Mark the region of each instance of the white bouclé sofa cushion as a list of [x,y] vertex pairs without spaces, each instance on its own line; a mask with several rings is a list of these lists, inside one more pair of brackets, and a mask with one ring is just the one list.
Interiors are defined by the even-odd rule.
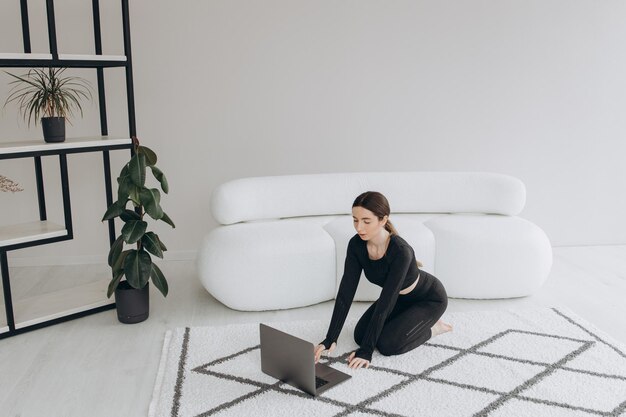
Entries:
[[448,294],[453,297],[472,298],[507,298],[524,296],[535,292],[544,283],[552,263],[552,252],[550,243],[544,232],[536,225],[519,217],[488,215],[471,215],[455,214],[434,218],[424,223],[432,231],[435,238],[437,255],[435,266],[438,275],[445,278],[445,283]]
[[451,213],[458,212],[515,215],[520,213],[525,203],[525,186],[520,180],[502,174],[478,172],[381,172],[368,173],[314,174],[248,178],[233,180],[218,186],[213,192],[211,202],[211,213],[217,221],[224,225],[253,220],[340,214],[351,214],[351,206],[355,197],[365,190],[381,191],[391,203],[393,213]]
[[321,228],[302,222],[291,222],[270,221],[257,223],[233,225],[226,228],[218,228],[204,238],[200,251],[203,255],[198,258],[198,266],[204,277],[204,283],[209,285],[211,294],[229,307],[238,310],[269,310],[277,307],[290,308],[325,301],[334,296],[335,281],[326,277],[335,276],[334,245],[331,237]]

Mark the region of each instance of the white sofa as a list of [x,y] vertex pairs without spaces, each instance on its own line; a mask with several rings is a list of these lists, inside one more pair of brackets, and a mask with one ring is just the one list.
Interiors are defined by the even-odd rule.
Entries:
[[[442,280],[450,297],[491,299],[526,296],[537,290],[546,280],[552,264],[552,249],[546,234],[536,225],[518,216],[525,204],[525,186],[519,179],[501,174],[481,172],[379,172],[296,175],[234,179],[215,188],[211,200],[212,215],[221,225],[208,233],[199,250],[197,263],[200,280],[209,293],[225,305],[235,310],[254,311],[294,308],[320,303],[334,298],[342,276],[348,240],[355,234],[351,214],[352,204],[357,195],[368,190],[381,192],[388,198],[391,208],[390,218],[401,236],[411,244],[424,269]],[[381,289],[362,277],[354,301],[374,301]]]

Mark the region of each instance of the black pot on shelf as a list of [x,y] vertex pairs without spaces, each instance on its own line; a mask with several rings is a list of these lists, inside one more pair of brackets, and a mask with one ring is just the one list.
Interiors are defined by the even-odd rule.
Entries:
[[65,142],[65,117],[44,117],[41,119],[43,130],[44,140],[47,142]]
[[126,280],[120,282],[115,291],[115,296],[118,319],[121,323],[132,324],[141,322],[147,319],[149,315],[149,282],[142,289],[136,289],[130,286]]

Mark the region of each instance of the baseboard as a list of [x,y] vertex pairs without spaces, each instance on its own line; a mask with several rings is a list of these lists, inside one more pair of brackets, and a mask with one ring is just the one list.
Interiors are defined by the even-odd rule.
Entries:
[[[93,255],[71,256],[37,257],[18,257],[9,255],[9,266],[14,267],[43,266],[79,265],[107,264],[107,255]],[[167,251],[164,255],[164,261],[191,261],[196,259],[196,251]]]

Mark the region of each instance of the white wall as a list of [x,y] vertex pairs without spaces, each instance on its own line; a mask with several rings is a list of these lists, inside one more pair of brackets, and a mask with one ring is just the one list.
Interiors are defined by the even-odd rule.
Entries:
[[[177,224],[176,230],[161,225],[156,229],[170,250],[169,258],[192,257],[203,235],[216,225],[209,212],[209,196],[214,186],[229,179],[250,176],[351,171],[470,170],[502,172],[521,178],[527,186],[527,205],[521,215],[542,227],[555,245],[626,244],[626,164],[622,161],[626,151],[626,3],[619,1],[546,0],[418,1],[283,1],[131,0],[131,18],[138,134],[142,142],[159,152],[161,169],[169,176],[171,190],[161,203]],[[77,240],[11,253],[11,259],[36,258],[36,262],[103,257],[107,249],[106,227],[98,223],[105,208],[100,158],[95,154],[70,157],[72,194]],[[1,161],[0,171],[29,187],[23,194],[0,194],[0,223],[37,217],[31,166],[25,162]],[[92,53],[90,26],[68,24],[91,15],[86,0],[58,0],[61,51],[73,53]],[[107,70],[112,134],[126,132],[123,70]],[[105,53],[123,53],[118,1],[102,1],[105,29]],[[20,51],[19,19],[6,17],[16,6],[0,5],[1,51]],[[28,130],[17,121],[14,106],[1,113],[0,140],[39,136],[39,127]],[[97,107],[94,103],[83,121],[76,121],[70,134],[94,133],[98,130]],[[113,159],[116,174],[127,155],[118,152]],[[49,178],[59,174],[54,161],[46,164]],[[0,74],[0,97],[6,97],[6,76]],[[45,32],[41,31],[38,51],[46,52]],[[49,205],[61,204],[50,194]],[[95,81],[93,71],[81,71]]]

